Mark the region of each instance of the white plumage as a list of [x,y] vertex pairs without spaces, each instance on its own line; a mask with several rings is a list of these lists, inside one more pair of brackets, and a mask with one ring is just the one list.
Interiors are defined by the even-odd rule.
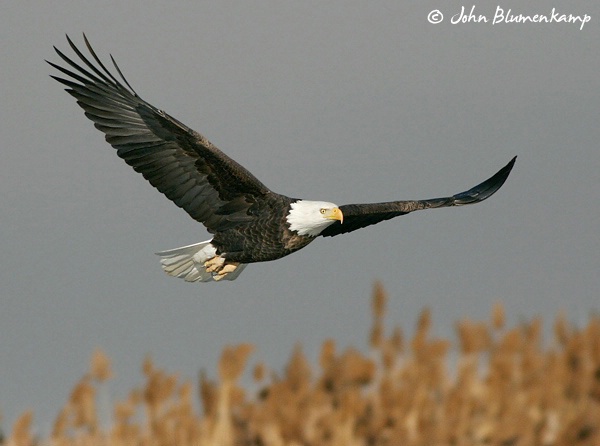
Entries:
[[291,204],[289,213],[286,218],[289,225],[290,230],[297,231],[298,235],[316,237],[327,227],[337,221],[331,218],[331,213],[334,209],[338,209],[337,205],[329,202],[304,200],[299,200]]

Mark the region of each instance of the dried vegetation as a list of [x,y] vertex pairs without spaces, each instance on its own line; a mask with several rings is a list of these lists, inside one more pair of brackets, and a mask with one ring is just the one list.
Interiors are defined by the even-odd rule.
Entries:
[[[253,368],[253,377],[262,390],[249,396],[239,382],[253,348],[247,344],[224,348],[218,367],[218,380],[212,381],[202,373],[196,386],[156,367],[149,358],[143,363],[144,385],[114,405],[112,427],[103,429],[99,425],[96,393],[99,385],[111,377],[111,362],[100,350],[93,355],[89,371],[75,387],[55,423],[50,438],[36,439],[31,432],[32,412],[25,413],[15,422],[10,435],[0,444],[14,446],[46,445],[57,446],[217,446],[242,445],[271,446],[464,445],[600,445],[600,316],[591,317],[587,326],[581,329],[571,327],[561,314],[554,323],[554,339],[547,348],[542,342],[540,319],[512,328],[506,328],[503,307],[496,305],[488,322],[461,321],[457,324],[458,346],[453,347],[448,340],[431,336],[431,314],[423,310],[412,338],[406,339],[399,327],[387,334],[384,325],[386,296],[381,286],[375,286],[373,298],[373,326],[370,333],[371,352],[366,355],[353,348],[339,352],[331,339],[323,343],[317,367],[311,367],[299,346],[295,349],[285,370],[278,374],[260,363]],[[203,407],[198,411],[192,401],[198,396]],[[457,353],[450,361],[450,348]]]

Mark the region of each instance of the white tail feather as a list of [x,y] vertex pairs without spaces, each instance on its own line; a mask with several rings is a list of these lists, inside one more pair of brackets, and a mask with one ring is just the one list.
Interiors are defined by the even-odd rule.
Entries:
[[[167,274],[175,277],[182,278],[186,281],[191,282],[206,282],[214,280],[213,274],[206,271],[203,263],[216,256],[216,250],[211,243],[212,239],[203,242],[156,253],[161,257],[160,261],[163,269]],[[235,280],[247,265],[241,263],[234,271],[223,276],[222,280]]]

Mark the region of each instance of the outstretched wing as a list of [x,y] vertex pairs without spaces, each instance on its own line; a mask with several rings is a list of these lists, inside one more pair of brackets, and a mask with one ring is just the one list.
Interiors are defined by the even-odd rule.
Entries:
[[93,50],[84,34],[85,43],[96,65],[86,58],[67,35],[68,43],[83,64],[76,63],[55,47],[55,51],[74,71],[53,63],[47,62],[69,78],[51,76],[68,87],[66,91],[76,98],[86,115],[105,136],[106,141],[117,150],[117,154],[142,175],[155,187],[196,220],[203,223],[211,233],[224,229],[232,224],[253,218],[247,212],[258,198],[272,192],[243,167],[227,156],[201,135],[139,97],[124,77],[111,55],[111,60],[123,83],[118,80],[103,64]]
[[418,210],[471,204],[480,202],[490,197],[503,185],[515,163],[516,156],[510,162],[493,176],[487,180],[467,191],[448,197],[423,200],[388,202],[384,203],[360,204],[352,204],[340,206],[344,217],[343,224],[337,221],[325,229],[320,235],[325,236],[334,236],[346,233]]

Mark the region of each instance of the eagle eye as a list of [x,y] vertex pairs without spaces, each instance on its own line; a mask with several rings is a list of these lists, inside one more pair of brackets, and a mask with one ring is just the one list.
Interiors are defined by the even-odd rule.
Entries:
[[320,211],[321,214],[325,214],[326,213],[326,209],[325,208],[321,208]]

